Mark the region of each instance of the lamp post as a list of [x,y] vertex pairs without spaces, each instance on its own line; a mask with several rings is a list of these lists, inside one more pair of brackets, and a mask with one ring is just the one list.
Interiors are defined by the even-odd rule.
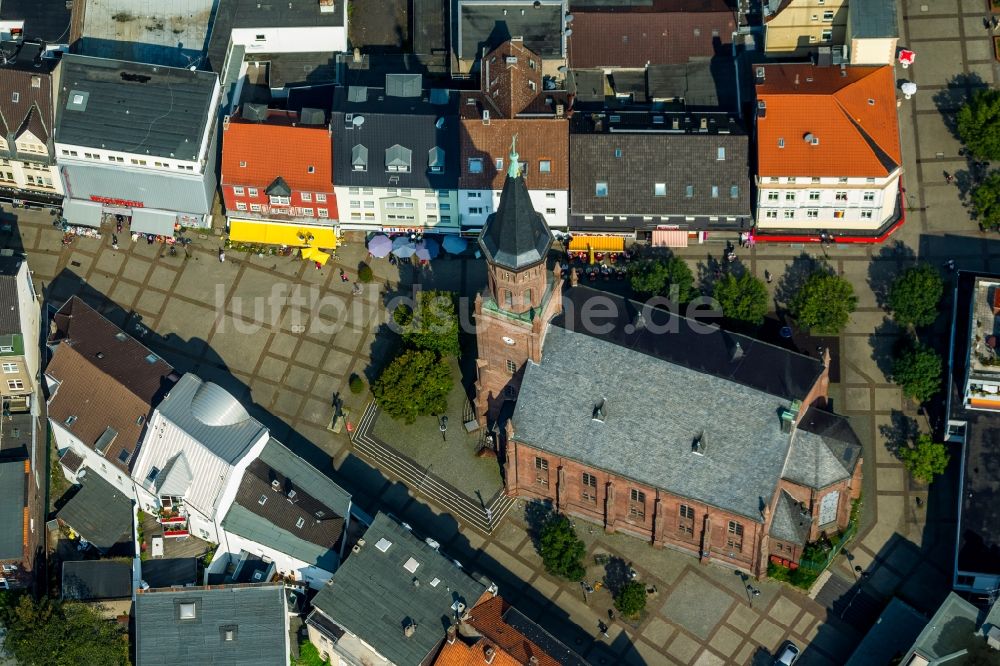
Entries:
[[747,584],[746,587],[750,608],[752,608],[753,599],[761,594],[761,591],[753,586],[752,584]]
[[448,417],[443,415],[439,418],[439,429],[442,434],[443,441],[447,442],[446,437],[446,433],[448,425]]

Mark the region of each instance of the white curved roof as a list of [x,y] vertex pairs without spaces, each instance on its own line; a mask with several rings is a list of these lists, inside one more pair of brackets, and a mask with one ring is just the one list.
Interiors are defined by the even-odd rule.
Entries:
[[213,426],[232,426],[243,422],[251,418],[243,406],[226,390],[211,382],[203,382],[196,390],[191,400],[191,412],[194,417],[206,425]]

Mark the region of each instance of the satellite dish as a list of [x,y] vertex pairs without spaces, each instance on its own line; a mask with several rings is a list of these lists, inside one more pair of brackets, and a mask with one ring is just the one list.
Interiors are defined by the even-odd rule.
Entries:
[[352,124],[356,127],[359,128],[364,124],[365,120],[364,116],[359,115],[355,115],[352,120]]
[[190,71],[194,72],[197,70],[197,66],[195,65],[191,65],[189,68]]
[[573,31],[571,30],[573,29],[566,29],[564,35],[567,37],[571,36]]
[[559,66],[556,70],[560,73],[566,73],[567,71],[567,67],[565,66]]
[[566,14],[565,19],[564,19],[566,23],[568,23],[572,22],[574,18],[573,14]]
[[437,129],[443,129],[445,125],[445,119],[446,118],[442,117],[436,121],[435,125]]

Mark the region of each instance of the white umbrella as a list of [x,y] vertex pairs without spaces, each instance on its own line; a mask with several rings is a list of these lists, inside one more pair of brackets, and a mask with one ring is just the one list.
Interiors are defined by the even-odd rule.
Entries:
[[906,99],[910,99],[917,91],[917,86],[914,82],[906,81],[901,86],[901,91],[903,92]]
[[412,243],[408,243],[402,244],[398,247],[394,247],[391,253],[400,258],[408,258],[413,256],[416,252],[416,246]]

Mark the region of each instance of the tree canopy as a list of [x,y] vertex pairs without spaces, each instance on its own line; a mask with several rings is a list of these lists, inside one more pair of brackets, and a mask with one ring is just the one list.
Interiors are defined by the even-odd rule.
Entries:
[[685,261],[677,257],[657,257],[630,264],[630,285],[637,294],[647,298],[658,296],[675,299],[678,304],[685,304],[691,301],[695,295],[694,285],[695,279],[693,274]]
[[944,473],[950,460],[950,456],[945,444],[933,441],[932,437],[928,434],[919,434],[912,446],[905,446],[899,449],[898,455],[904,466],[910,473],[913,478],[924,483],[931,483],[937,475]]
[[15,595],[10,594],[0,601],[0,622],[6,631],[3,642],[4,649],[24,666],[77,666],[83,664],[100,664],[104,666],[128,665],[129,649],[127,630],[116,622],[105,619],[93,607],[77,602],[61,602],[43,598],[37,602],[27,594]]
[[432,351],[443,356],[458,356],[460,352],[459,341],[459,325],[454,296],[451,292],[429,290],[418,292],[414,308],[410,310],[401,305],[394,314],[394,320],[401,326],[404,342],[409,346],[416,349]]
[[447,407],[447,397],[453,386],[451,371],[447,361],[438,357],[434,352],[423,350],[406,350],[389,364],[372,387],[372,391],[381,408],[394,418],[400,419],[407,423],[413,423],[418,416],[444,413]]
[[747,272],[738,277],[729,273],[716,282],[713,293],[714,297],[719,303],[726,318],[755,325],[761,325],[768,310],[769,297],[765,283]]
[[993,171],[980,183],[973,188],[970,193],[970,200],[978,222],[985,229],[995,229],[1000,227],[1000,171]]
[[922,263],[905,270],[891,285],[888,294],[888,305],[896,321],[905,326],[927,326],[934,322],[938,314],[938,305],[944,293],[943,281],[938,271],[928,264]]
[[976,158],[988,160],[1000,160],[1000,91],[992,88],[985,88],[976,91],[957,113],[957,130],[962,141]]
[[539,536],[539,551],[547,572],[574,581],[582,579],[585,574],[585,569],[582,562],[586,551],[585,544],[577,535],[567,516],[555,515],[549,518],[541,528]]
[[641,613],[645,608],[647,600],[646,588],[644,584],[635,580],[626,582],[615,596],[614,601],[615,608],[624,616],[633,618]]
[[915,400],[919,403],[924,403],[932,397],[940,390],[942,381],[943,364],[941,356],[934,349],[914,341],[901,346],[897,351],[892,366],[892,380],[901,386],[905,395]]
[[842,277],[822,271],[816,271],[809,276],[799,290],[793,295],[788,304],[791,313],[801,327],[813,329],[824,335],[836,335],[846,326],[858,303],[852,285]]

